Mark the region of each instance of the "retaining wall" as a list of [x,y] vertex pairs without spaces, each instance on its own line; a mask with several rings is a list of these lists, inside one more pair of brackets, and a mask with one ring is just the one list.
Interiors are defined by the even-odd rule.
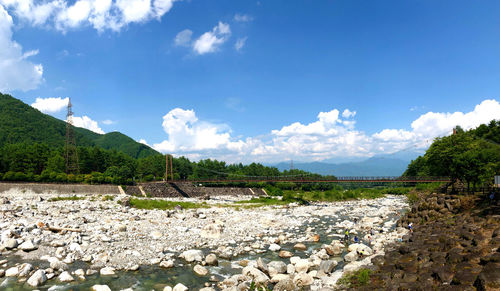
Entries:
[[0,183],[0,193],[13,189],[26,190],[30,190],[36,193],[45,193],[72,194],[120,194],[118,186],[114,185],[95,185],[73,184],[50,184],[28,183]]

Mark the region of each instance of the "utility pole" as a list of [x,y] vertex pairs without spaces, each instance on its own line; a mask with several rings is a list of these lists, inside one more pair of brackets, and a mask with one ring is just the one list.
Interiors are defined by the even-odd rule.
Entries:
[[79,174],[79,169],[78,156],[76,144],[73,127],[73,117],[72,104],[69,98],[67,107],[66,130],[65,150],[66,168],[66,174]]
[[168,182],[168,179],[169,165],[170,167],[171,182],[175,181],[174,180],[173,173],[173,156],[167,154],[166,157],[166,161],[165,166],[166,164],[165,178],[165,182]]

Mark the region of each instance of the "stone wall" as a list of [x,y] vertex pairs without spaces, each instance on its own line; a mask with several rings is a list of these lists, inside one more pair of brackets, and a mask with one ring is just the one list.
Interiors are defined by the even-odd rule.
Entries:
[[[180,182],[175,184],[157,183],[147,183],[141,184],[144,191],[148,196],[155,197],[195,197],[218,196],[229,196],[246,195],[257,196],[266,195],[262,189],[250,188],[219,187],[198,187],[189,182]],[[126,193],[130,195],[138,195],[138,187],[132,187],[128,186],[126,189]]]
[[19,189],[19,191],[32,191],[36,193],[45,193],[74,194],[120,194],[118,186],[114,185],[95,185],[73,184],[50,184],[28,183],[0,183],[0,193],[14,189]]

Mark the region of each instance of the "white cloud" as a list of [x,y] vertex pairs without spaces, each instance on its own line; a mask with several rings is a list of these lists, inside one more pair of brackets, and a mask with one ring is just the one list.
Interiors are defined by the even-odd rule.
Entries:
[[238,52],[239,51],[242,49],[246,42],[247,38],[248,37],[244,37],[242,38],[238,38],[235,44],[235,48]]
[[190,46],[192,34],[194,32],[190,31],[192,30],[186,29],[177,34],[174,40],[174,44],[177,46]]
[[163,119],[163,128],[168,135],[168,139],[152,146],[158,151],[183,155],[196,159],[209,158],[214,158],[231,162],[249,162],[253,161],[268,162],[276,162],[290,159],[301,160],[321,160],[339,157],[368,157],[378,154],[388,154],[403,150],[419,150],[427,148],[435,137],[451,134],[453,127],[459,125],[465,129],[474,128],[495,119],[500,119],[500,103],[495,100],[486,100],[477,105],[471,112],[439,113],[430,112],[422,115],[411,123],[411,130],[401,129],[385,129],[370,135],[355,128],[355,112],[345,108],[341,115],[338,109],[322,112],[317,115],[317,120],[307,124],[295,122],[272,131],[268,134],[244,139],[231,136],[231,129],[226,125],[221,125],[199,120],[194,111],[177,108],[166,114]]
[[149,145],[145,139],[140,139],[138,142],[143,144],[149,146]]
[[33,107],[44,113],[56,113],[62,110],[67,107],[69,99],[68,97],[64,98],[58,97],[42,98],[38,97],[31,105]]
[[111,120],[107,119],[108,120],[103,120],[102,123],[106,125],[109,125],[116,124],[116,121]]
[[347,118],[352,118],[356,115],[356,111],[350,111],[349,109],[345,109],[342,114],[342,117]]
[[18,90],[27,91],[36,88],[43,80],[43,66],[40,64],[34,64],[27,59],[38,54],[38,50],[34,50],[23,53],[22,47],[12,39],[12,30],[13,22],[12,18],[1,4],[0,7],[0,91],[8,91]]
[[177,0],[79,0],[75,1],[63,0],[40,1],[30,0],[0,0],[0,4],[11,10],[19,18],[36,26],[52,26],[64,32],[67,30],[89,25],[100,31],[107,29],[117,31],[130,23],[144,22],[153,19],[161,20],[162,16],[172,9],[173,3]]
[[98,123],[87,116],[78,117],[74,116],[73,119],[73,125],[76,127],[86,128],[87,129],[100,134],[104,134],[105,132],[99,127]]
[[235,14],[234,19],[234,21],[239,22],[249,22],[253,20],[253,17],[249,16],[251,15],[243,14]]
[[199,37],[193,44],[193,49],[196,53],[200,55],[217,51],[217,50],[222,44],[228,40],[231,33],[229,24],[224,23],[219,21],[218,25],[213,28],[212,31],[206,32]]

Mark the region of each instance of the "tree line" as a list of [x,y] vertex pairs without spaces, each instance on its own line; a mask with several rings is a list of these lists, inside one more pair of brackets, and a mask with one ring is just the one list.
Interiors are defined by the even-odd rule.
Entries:
[[419,157],[411,162],[404,174],[406,176],[448,176],[454,181],[459,180],[466,184],[469,190],[472,185],[473,189],[480,185],[492,185],[494,175],[500,175],[500,120],[493,120],[488,125],[483,124],[476,128],[466,131],[459,127],[455,127],[455,134],[444,137],[436,138],[424,155]]
[[[107,184],[132,184],[139,182],[159,181],[165,179],[165,155],[153,155],[145,158],[135,159],[124,153],[116,150],[108,150],[95,146],[77,147],[79,173],[67,173],[64,147],[55,148],[44,143],[18,143],[0,146],[0,181],[47,182],[70,183]],[[267,166],[257,163],[252,163],[248,165],[238,164],[228,164],[223,161],[207,159],[194,162],[185,157],[173,158],[174,180],[191,180],[224,178],[233,179],[238,179],[250,177],[308,176],[322,177],[321,175],[313,174],[300,170],[280,171],[276,168]],[[282,188],[294,188],[284,183]],[[171,172],[167,177],[171,179]]]

